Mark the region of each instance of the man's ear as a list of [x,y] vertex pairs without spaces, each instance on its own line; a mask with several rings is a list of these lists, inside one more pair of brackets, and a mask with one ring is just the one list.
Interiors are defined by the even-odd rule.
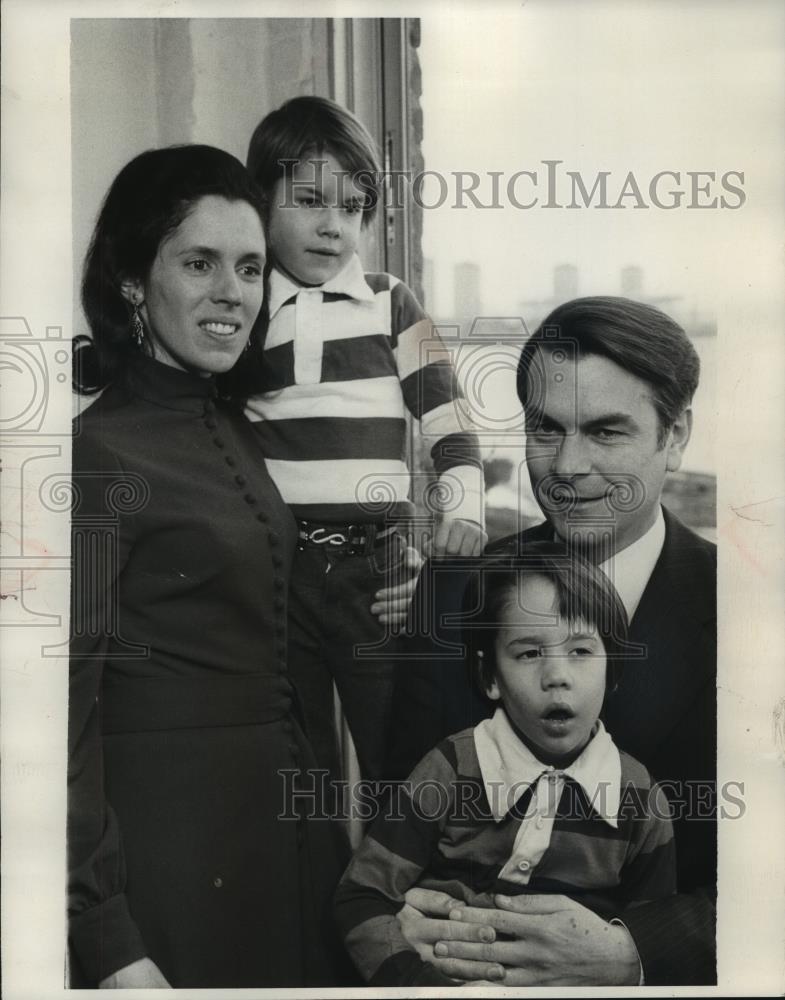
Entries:
[[692,410],[688,406],[677,418],[669,432],[666,444],[667,453],[666,462],[667,471],[673,472],[679,470],[682,460],[684,451],[690,439],[692,427]]
[[144,300],[144,293],[141,281],[129,278],[122,281],[121,286],[121,293],[123,297],[133,305],[141,305]]

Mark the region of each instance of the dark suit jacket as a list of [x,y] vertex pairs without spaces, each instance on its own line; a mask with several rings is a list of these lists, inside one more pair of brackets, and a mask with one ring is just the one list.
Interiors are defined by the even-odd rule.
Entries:
[[[716,896],[716,547],[699,537],[666,510],[666,534],[663,548],[631,623],[629,642],[645,646],[645,655],[625,662],[618,688],[606,701],[605,722],[618,746],[640,760],[664,786],[674,808],[679,895],[621,913],[639,949],[647,985],[716,983],[714,903]],[[415,595],[397,669],[388,773],[402,779],[428,750],[443,738],[491,715],[491,706],[472,685],[460,637],[460,612],[463,589],[474,560],[450,558],[427,562]],[[527,541],[554,537],[547,523],[489,545],[488,554],[522,551]]]

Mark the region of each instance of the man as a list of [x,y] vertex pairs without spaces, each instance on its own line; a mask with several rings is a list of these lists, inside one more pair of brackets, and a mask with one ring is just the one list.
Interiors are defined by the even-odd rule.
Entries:
[[[716,550],[660,505],[666,474],[679,468],[692,426],[691,402],[699,377],[698,357],[682,329],[657,309],[624,299],[597,297],[575,300],[555,309],[525,345],[519,364],[517,388],[526,415],[526,458],[532,484],[546,522],[493,544],[488,551],[525,552],[527,541],[558,536],[591,556],[615,582],[630,619],[630,647],[617,692],[609,699],[604,720],[619,746],[643,762],[663,786],[673,805],[678,864],[678,896],[625,911],[609,924],[566,897],[518,897],[491,912],[464,908],[461,921],[424,919],[422,913],[448,915],[452,902],[414,889],[399,917],[408,937],[442,971],[460,978],[494,978],[510,985],[626,984],[643,980],[647,985],[716,983],[714,913],[716,886]],[[488,716],[488,706],[471,687],[460,638],[460,607],[468,564],[455,559],[427,563],[413,601],[409,631],[398,669],[389,771],[400,778],[439,740]],[[488,944],[488,926],[514,939]]]

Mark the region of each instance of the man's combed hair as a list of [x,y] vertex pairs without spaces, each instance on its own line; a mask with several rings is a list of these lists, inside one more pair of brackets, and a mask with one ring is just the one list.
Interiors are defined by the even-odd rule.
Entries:
[[594,355],[605,357],[651,386],[654,405],[659,418],[659,444],[663,445],[670,429],[683,410],[689,406],[699,381],[700,365],[698,355],[682,327],[661,311],[651,306],[625,298],[597,296],[576,299],[559,306],[545,318],[524,346],[517,370],[517,392],[528,418],[537,419],[536,404],[538,371],[537,358],[541,347],[559,348],[559,341],[573,343],[579,357]]
[[378,202],[381,180],[379,158],[374,141],[361,121],[341,105],[322,97],[302,96],[290,100],[264,118],[256,128],[250,142],[247,160],[248,170],[269,199],[276,184],[298,162],[331,153],[365,193],[363,224],[369,222],[373,216]]
[[628,632],[627,615],[616,589],[602,570],[560,542],[535,541],[527,543],[525,554],[494,556],[480,559],[464,590],[462,610],[462,637],[466,647],[474,681],[482,694],[486,695],[496,673],[496,637],[503,624],[504,611],[512,602],[521,601],[523,583],[527,578],[541,577],[551,582],[556,590],[559,615],[575,625],[581,622],[596,629],[603,642],[608,662],[607,691],[612,691],[616,686]]

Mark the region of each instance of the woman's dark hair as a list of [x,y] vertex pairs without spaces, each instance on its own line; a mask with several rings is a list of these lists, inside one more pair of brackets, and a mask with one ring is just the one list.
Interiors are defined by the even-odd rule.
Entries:
[[577,352],[577,357],[597,355],[607,358],[651,387],[659,422],[659,446],[664,445],[668,432],[684,409],[689,405],[699,382],[700,364],[698,355],[683,329],[665,314],[654,307],[625,298],[596,296],[575,299],[557,307],[543,320],[524,346],[517,370],[517,392],[529,422],[537,423],[541,376],[538,366],[539,348]]
[[[82,284],[82,303],[92,336],[74,339],[74,386],[82,394],[93,394],[111,383],[122,379],[138,349],[131,336],[132,306],[122,294],[123,281],[146,279],[163,240],[181,224],[198,201],[207,196],[219,196],[231,201],[246,201],[264,220],[263,198],[240,161],[227,152],[205,145],[181,145],[144,152],[126,165],[115,178],[103,202],[85,261]],[[251,334],[250,346],[230,373],[217,377],[220,389],[231,395],[244,391],[246,383],[252,384],[261,365],[261,345],[266,328],[264,306]]]
[[301,96],[290,100],[264,118],[256,128],[250,141],[247,162],[249,172],[269,199],[277,182],[296,162],[331,153],[364,192],[363,224],[369,223],[375,212],[379,197],[381,172],[378,155],[374,141],[365,127],[357,117],[337,103],[321,97]]
[[526,544],[525,554],[483,558],[471,575],[464,591],[462,623],[462,636],[467,649],[473,678],[481,693],[485,696],[496,674],[496,637],[502,625],[505,608],[520,597],[523,580],[527,577],[540,576],[551,582],[556,590],[559,614],[573,624],[584,623],[595,628],[602,639],[607,657],[606,691],[610,692],[617,686],[620,664],[626,644],[628,625],[625,609],[612,583],[601,569],[560,542],[537,541]]

